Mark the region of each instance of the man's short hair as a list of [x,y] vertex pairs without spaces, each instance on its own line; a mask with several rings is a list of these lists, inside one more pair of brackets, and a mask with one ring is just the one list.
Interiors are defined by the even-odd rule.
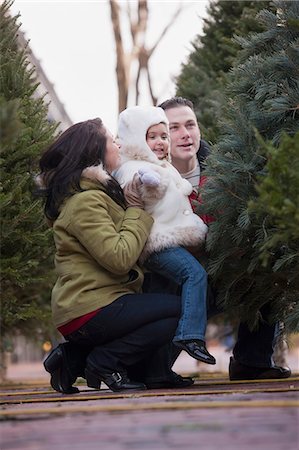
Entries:
[[186,106],[191,108],[194,112],[194,107],[193,102],[185,98],[177,96],[176,98],[176,96],[164,101],[164,102],[158,105],[160,107],[164,110],[170,109],[182,106]]

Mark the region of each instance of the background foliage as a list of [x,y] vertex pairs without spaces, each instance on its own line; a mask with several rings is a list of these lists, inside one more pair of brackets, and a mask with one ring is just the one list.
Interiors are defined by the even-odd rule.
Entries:
[[222,0],[220,1],[211,1],[208,11],[208,16],[204,21],[203,34],[197,36],[193,43],[193,49],[186,63],[182,66],[182,70],[176,81],[176,94],[190,99],[194,104],[196,114],[199,121],[204,138],[212,143],[216,142],[221,130],[217,119],[221,118],[221,106],[225,101],[223,92],[227,83],[227,75],[235,61],[240,47],[239,43],[232,39],[233,35],[245,36],[250,32],[262,31],[263,25],[255,19],[256,14],[263,8],[273,8],[270,1],[238,1]]
[[37,169],[35,163],[36,159],[53,138],[56,128],[56,124],[50,124],[47,118],[47,107],[42,99],[35,96],[37,85],[34,69],[29,67],[25,50],[20,49],[17,38],[18,32],[17,17],[11,17],[9,11],[11,1],[5,1],[0,7],[0,117],[1,157],[0,162],[1,180],[0,191],[1,213],[1,335],[12,335],[17,330],[32,337],[48,327],[50,315],[50,304],[49,300],[53,274],[53,247],[51,233],[45,225],[40,202],[32,197],[33,179]]
[[[258,20],[264,31],[236,39],[242,48],[228,77],[224,102],[221,111],[222,119],[219,123],[222,133],[208,160],[206,170],[209,180],[203,192],[204,208],[205,213],[213,213],[217,219],[210,227],[207,244],[210,254],[209,271],[219,289],[219,298],[231,316],[235,315],[255,326],[260,318],[260,308],[270,301],[274,318],[286,320],[293,330],[299,331],[298,314],[299,283],[298,250],[298,236],[294,231],[298,213],[298,180],[293,171],[298,165],[298,135],[299,91],[298,87],[299,73],[299,2],[275,1],[273,5],[276,11],[264,10],[259,13]],[[276,189],[266,195],[266,190],[273,189],[277,182]]]

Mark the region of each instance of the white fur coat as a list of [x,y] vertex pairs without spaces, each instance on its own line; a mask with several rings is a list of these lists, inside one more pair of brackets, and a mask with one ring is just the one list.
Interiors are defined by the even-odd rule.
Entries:
[[145,209],[154,219],[154,223],[149,237],[141,257],[143,262],[152,252],[175,246],[187,246],[196,247],[204,241],[207,231],[207,227],[204,223],[192,210],[188,197],[192,190],[192,186],[187,180],[183,179],[177,170],[166,160],[160,161],[147,145],[145,137],[149,127],[160,122],[164,122],[169,125],[163,109],[155,107],[146,108],[134,107],[126,110],[120,114],[118,135],[121,143],[121,153],[122,163],[119,169],[113,174],[122,187],[129,182],[140,169],[147,171],[156,171],[160,176],[160,183],[158,187],[153,187],[142,184],[141,193],[145,205]]

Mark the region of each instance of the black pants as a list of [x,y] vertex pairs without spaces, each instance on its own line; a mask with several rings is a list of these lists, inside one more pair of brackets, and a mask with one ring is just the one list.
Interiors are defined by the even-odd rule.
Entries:
[[270,367],[273,363],[272,357],[274,349],[276,331],[279,323],[273,324],[269,323],[268,318],[270,316],[271,310],[269,306],[265,305],[261,310],[262,319],[259,324],[258,329],[251,331],[246,323],[240,323],[238,330],[237,339],[233,352],[235,359],[244,364],[249,366],[260,367]]
[[[121,297],[109,305],[103,308],[90,320],[78,330],[65,337],[72,345],[74,354],[76,347],[82,352],[87,351],[86,367],[100,374],[126,371],[133,379],[156,380],[166,377],[171,373],[171,367],[170,356],[167,350],[173,338],[180,316],[181,302],[179,296],[164,294],[129,294]],[[75,369],[76,375],[81,374]]]

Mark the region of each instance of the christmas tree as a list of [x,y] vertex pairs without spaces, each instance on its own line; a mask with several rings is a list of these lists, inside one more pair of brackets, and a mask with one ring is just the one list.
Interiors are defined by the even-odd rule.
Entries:
[[17,17],[11,17],[9,10],[12,2],[6,1],[0,6],[0,119],[1,147],[1,294],[2,301],[1,310],[1,328],[2,336],[11,336],[18,330],[33,337],[35,331],[40,331],[50,317],[50,291],[53,261],[52,255],[53,251],[52,236],[45,225],[40,201],[33,198],[32,191],[34,187],[34,176],[36,172],[36,161],[43,150],[52,140],[56,128],[56,124],[50,124],[47,119],[47,108],[42,98],[33,97],[37,87],[34,68],[30,68],[26,56],[26,50],[21,50],[18,44],[18,32]]
[[[267,160],[265,169],[266,175],[259,177],[257,187],[258,197],[249,202],[249,211],[256,213],[258,217],[265,221],[267,233],[263,235],[260,245],[262,265],[276,272],[284,273],[290,287],[289,296],[293,296],[293,303],[286,315],[286,326],[289,331],[298,331],[299,317],[299,303],[298,299],[299,279],[299,165],[299,133],[292,137],[284,135],[278,148],[260,141],[262,153]],[[281,310],[275,311],[278,317],[283,315],[285,306],[283,301]],[[276,258],[272,259],[274,254]]]
[[[271,165],[273,159],[283,172],[288,165],[298,168],[298,152],[299,102],[298,76],[299,72],[299,2],[275,1],[276,13],[264,9],[257,17],[266,30],[238,40],[243,49],[230,77],[230,82],[227,89],[226,107],[222,109],[223,120],[220,126],[224,132],[208,160],[206,171],[209,180],[203,193],[204,212],[214,214],[217,220],[210,225],[207,244],[210,255],[209,271],[219,289],[219,298],[230,315],[236,315],[253,326],[258,324],[262,305],[271,303],[274,320],[280,319],[292,324],[292,330],[299,328],[296,318],[299,298],[298,259],[298,234],[291,232],[293,225],[287,223],[290,217],[286,214],[284,226],[290,230],[286,236],[280,228],[283,221],[277,217],[278,202],[265,197],[265,187],[273,190],[273,183],[283,180],[288,184],[279,194],[281,204],[287,205],[291,202],[295,211],[292,218],[298,220],[298,191],[293,176],[280,178]],[[282,135],[289,136],[294,141],[284,140]],[[286,161],[286,155],[290,155],[293,159]],[[269,209],[261,205],[269,202]],[[272,151],[265,153],[265,146]]]
[[207,10],[208,16],[204,21],[203,34],[197,36],[192,44],[194,49],[190,54],[186,64],[182,64],[182,70],[176,81],[176,95],[186,97],[193,102],[195,110],[204,138],[212,143],[216,142],[220,131],[216,119],[220,111],[225,86],[227,82],[227,74],[231,68],[241,46],[231,38],[235,35],[245,36],[250,32],[262,31],[263,26],[254,19],[256,15],[261,9],[270,7],[270,1],[244,1],[238,0],[232,1],[220,0],[211,2]]

